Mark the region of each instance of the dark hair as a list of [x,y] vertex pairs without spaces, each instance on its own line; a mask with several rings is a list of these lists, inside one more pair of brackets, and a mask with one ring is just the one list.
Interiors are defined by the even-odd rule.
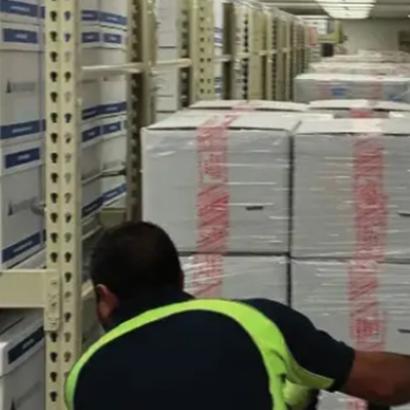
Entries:
[[121,299],[132,298],[146,291],[153,291],[167,287],[182,288],[182,271],[176,247],[167,233],[162,229],[154,224],[142,222],[135,223],[131,222],[111,229],[105,232],[94,250],[91,260],[91,277],[94,285],[102,284],[106,286]]

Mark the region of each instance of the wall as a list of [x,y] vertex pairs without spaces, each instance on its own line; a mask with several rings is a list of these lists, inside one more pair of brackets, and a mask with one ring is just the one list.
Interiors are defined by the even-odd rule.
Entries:
[[346,46],[349,53],[354,53],[360,49],[391,50],[399,50],[398,34],[400,30],[410,30],[410,19],[371,19],[369,20],[347,20],[343,22],[343,27],[345,35],[348,37]]

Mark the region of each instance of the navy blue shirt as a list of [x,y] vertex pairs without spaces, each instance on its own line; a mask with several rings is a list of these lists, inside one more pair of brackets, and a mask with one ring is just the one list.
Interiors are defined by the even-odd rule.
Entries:
[[[273,404],[269,389],[269,379],[260,352],[250,337],[239,324],[224,315],[203,311],[192,311],[173,315],[135,330],[113,341],[95,353],[82,369],[76,387],[74,399],[75,410],[224,410],[272,410]],[[347,380],[353,363],[354,351],[345,345],[334,340],[326,333],[318,331],[307,318],[285,306],[268,300],[249,300],[240,302],[253,307],[270,319],[280,330],[289,349],[299,366],[306,370],[333,380],[332,391],[341,388]],[[184,293],[167,291],[161,294],[126,303],[115,314],[115,326],[151,309],[189,300],[190,296]]]

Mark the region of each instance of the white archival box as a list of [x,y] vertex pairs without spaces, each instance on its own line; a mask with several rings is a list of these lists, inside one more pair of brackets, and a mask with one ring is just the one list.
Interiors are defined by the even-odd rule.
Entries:
[[100,94],[101,102],[100,106],[99,113],[101,117],[112,116],[122,116],[126,113],[127,107],[127,84],[126,77],[123,75],[103,78],[100,83]]
[[100,0],[100,21],[102,25],[115,27],[125,29],[127,28],[127,17],[129,12],[128,9],[128,0]]
[[39,208],[42,200],[41,189],[41,181],[42,149],[40,140],[18,144],[1,148],[1,173],[0,177],[1,203],[0,239],[1,249],[1,264],[2,268],[8,268],[22,261],[29,256],[39,251],[42,245],[42,239],[44,227],[44,220]]
[[93,79],[87,79],[82,81],[80,89],[81,96],[82,102],[82,120],[85,121],[95,120],[98,119],[100,107],[101,98],[101,94],[100,81]]
[[84,66],[103,65],[116,65],[125,64],[127,61],[127,46],[128,36],[127,31],[120,28],[102,26],[97,24],[98,25],[86,25],[82,27],[81,37],[82,39],[82,62]]
[[38,0],[21,0],[17,1],[9,0],[2,0],[0,3],[0,21],[9,23],[14,22],[28,24],[39,24],[40,20],[40,5]]
[[[292,261],[292,296],[293,307],[307,315],[318,328],[329,333],[335,338],[351,345],[353,341],[350,332],[353,325],[350,316],[354,308],[349,299],[349,270],[350,266],[349,262],[331,261],[315,261]],[[408,273],[409,266],[398,264],[380,264],[377,282],[376,300],[383,315],[383,323],[385,334],[385,346],[381,349],[407,355],[410,355],[410,300],[408,296],[410,292],[410,277]],[[323,393],[319,408],[321,410],[348,410],[350,398],[344,395]]]
[[360,99],[358,100],[324,100],[312,101],[308,106],[310,111],[317,112],[329,112],[334,114],[338,118],[348,118],[352,116],[352,111],[360,111],[369,112],[370,116],[374,118],[388,118],[391,112],[395,112],[410,113],[410,104],[390,101],[366,100]]
[[308,106],[306,104],[283,101],[274,101],[254,100],[250,101],[242,100],[210,100],[206,101],[200,101],[190,106],[190,109],[198,109],[202,110],[209,109],[224,110],[222,109],[231,110],[251,110],[259,111],[299,112],[304,112],[308,110]]
[[182,7],[181,0],[175,0],[171,1],[167,0],[156,0],[156,13],[158,24],[158,48],[179,48],[180,42],[181,12]]
[[[330,121],[306,121],[302,123],[294,139],[293,226],[292,255],[299,258],[310,257],[353,258],[357,250],[357,238],[363,222],[357,220],[358,208],[367,199],[379,207],[381,212],[386,213],[386,225],[380,235],[386,235],[382,251],[386,260],[408,260],[410,256],[410,182],[409,173],[410,133],[407,119],[374,119],[338,119]],[[371,168],[364,167],[363,162],[367,158],[371,163]],[[359,192],[356,183],[364,183]],[[366,146],[363,142],[371,140]]]
[[82,134],[81,157],[82,180],[86,181],[100,174],[102,170],[101,166],[102,148],[102,128],[99,119],[93,119],[82,124]]
[[[127,120],[127,116],[107,118],[103,120],[102,162],[101,166],[103,171],[122,171],[126,169],[127,151],[127,130],[126,126]],[[125,195],[126,191],[126,179],[124,175],[122,176],[108,177],[104,177],[102,181],[102,191],[104,203],[109,204]]]
[[[287,259],[283,257],[253,256],[231,256],[209,255],[193,255],[195,256],[182,257],[183,270],[185,274],[185,286],[187,291],[199,297],[207,297],[235,299],[266,298],[280,303],[287,304],[287,294],[288,290],[287,281]],[[215,267],[213,263],[215,259],[221,258],[222,266],[222,276],[215,277]]]
[[[294,118],[281,118],[267,114],[241,113],[227,129],[227,154],[226,165],[223,161],[216,164],[227,177],[226,188],[229,193],[229,200],[227,212],[229,216],[228,252],[265,253],[285,253],[288,249],[289,213],[289,186],[290,136],[300,122]],[[221,124],[230,114],[209,113],[196,116],[179,113],[157,124],[143,130],[142,139],[143,170],[143,205],[144,219],[153,221],[164,227],[175,240],[180,251],[197,252],[196,244],[199,234],[198,225],[200,208],[198,202],[201,191],[200,174],[206,162],[199,150],[198,141],[203,126],[210,120]],[[210,199],[204,196],[205,201]]]
[[221,99],[225,98],[224,97],[224,66],[226,66],[222,63],[215,63],[215,94],[216,98]]
[[403,102],[410,102],[409,88],[410,82],[410,77],[388,76],[375,76],[340,74],[321,74],[310,73],[297,76],[295,80],[295,101],[307,103],[315,100],[338,99],[364,99]]
[[44,410],[45,404],[45,361],[44,336],[41,313],[13,310],[0,313],[0,410],[18,409],[23,410]]
[[0,102],[0,126],[1,142],[15,144],[35,138],[39,138],[41,130],[40,89],[40,51],[41,47],[39,26],[10,23],[2,23],[0,27],[0,85],[1,89]]
[[176,66],[166,66],[162,67],[158,67],[156,79],[157,89],[156,93],[157,97],[157,110],[161,112],[175,112],[181,108],[180,93],[180,88],[182,84],[180,80],[180,69]]

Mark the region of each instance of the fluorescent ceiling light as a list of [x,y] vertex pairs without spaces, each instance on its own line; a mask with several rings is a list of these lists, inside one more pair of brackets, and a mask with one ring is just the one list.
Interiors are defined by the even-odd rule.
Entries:
[[316,0],[319,5],[328,13],[330,17],[337,19],[365,19],[369,17],[372,9],[375,6],[376,0]]

